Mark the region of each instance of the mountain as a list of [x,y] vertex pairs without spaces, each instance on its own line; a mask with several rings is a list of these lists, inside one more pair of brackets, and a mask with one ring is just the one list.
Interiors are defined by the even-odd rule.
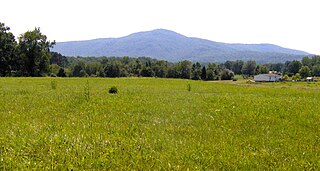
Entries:
[[231,44],[216,42],[198,38],[188,37],[169,30],[161,29],[136,33],[120,38],[105,38],[83,41],[58,42],[52,50],[66,56],[93,56],[97,57],[102,56],[122,56],[139,57],[143,56],[175,62],[182,60],[186,60],[202,62],[223,62],[227,60],[254,60],[260,63],[273,62],[283,62],[290,60],[301,59],[303,56],[310,55],[306,52],[284,48],[276,45],[268,44]]

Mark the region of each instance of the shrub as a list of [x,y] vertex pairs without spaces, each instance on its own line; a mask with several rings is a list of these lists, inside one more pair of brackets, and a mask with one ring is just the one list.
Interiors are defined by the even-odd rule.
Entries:
[[89,101],[90,99],[90,87],[88,79],[84,87],[84,97],[86,101]]
[[234,76],[234,74],[231,70],[225,69],[220,73],[221,76],[221,80],[232,80]]
[[57,87],[57,82],[55,80],[51,80],[51,89],[55,90]]
[[191,85],[189,83],[187,86],[187,90],[190,91],[191,91]]
[[109,93],[112,94],[117,94],[118,92],[118,90],[116,86],[112,86],[109,90]]

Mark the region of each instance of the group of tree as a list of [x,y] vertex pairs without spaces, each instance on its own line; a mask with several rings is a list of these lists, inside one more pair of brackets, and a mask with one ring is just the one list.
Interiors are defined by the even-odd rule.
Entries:
[[210,63],[202,66],[199,62],[193,63],[186,60],[175,63],[173,63],[163,60],[158,60],[147,57],[131,58],[126,56],[124,57],[65,57],[58,53],[52,51],[53,60],[51,60],[50,71],[52,76],[61,76],[60,70],[64,71],[65,76],[76,77],[148,77],[171,78],[177,78],[199,80],[209,80],[232,79],[234,75],[231,70],[224,68],[220,68],[220,65]]
[[15,36],[10,32],[10,28],[4,25],[4,23],[0,23],[0,76],[44,76],[48,71],[50,63],[50,56],[51,58],[50,49],[56,43],[54,42],[47,41],[47,37],[41,33],[39,28],[36,28],[32,31],[28,31],[18,37],[18,41],[16,41]]
[[270,71],[274,71],[289,76],[297,76],[304,78],[310,76],[320,76],[320,56],[305,57],[300,61],[296,60],[280,63],[258,64],[254,60],[244,61],[240,60],[232,61],[227,61],[223,63],[193,63],[186,60],[174,63],[162,60],[158,60],[145,57],[134,58],[126,57],[66,57],[56,52],[50,52],[50,48],[54,46],[55,42],[48,41],[46,36],[40,32],[40,28],[36,28],[32,31],[28,31],[20,35],[17,40],[11,32],[9,27],[0,22],[0,76],[36,76],[81,77],[132,77],[130,76],[145,77],[176,78],[199,80],[228,80],[233,79],[234,75],[241,75],[248,77],[259,74],[265,74]]

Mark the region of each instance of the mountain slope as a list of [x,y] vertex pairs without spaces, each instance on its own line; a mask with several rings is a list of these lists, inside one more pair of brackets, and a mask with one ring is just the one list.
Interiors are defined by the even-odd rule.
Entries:
[[287,60],[301,59],[304,56],[309,55],[307,52],[284,48],[270,44],[233,44],[221,43],[198,38],[190,38],[172,31],[161,29],[156,30],[136,33],[120,38],[107,38],[83,41],[64,42],[58,43],[56,45],[52,50],[60,53],[66,56],[124,56],[137,57],[144,56],[171,61],[187,60],[203,62],[222,62],[228,60],[248,60],[253,59],[259,62],[283,62]]

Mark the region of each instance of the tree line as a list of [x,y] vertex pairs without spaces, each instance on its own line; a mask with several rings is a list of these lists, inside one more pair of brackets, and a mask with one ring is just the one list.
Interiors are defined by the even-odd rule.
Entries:
[[14,35],[10,32],[10,28],[0,22],[0,76],[30,76],[34,77],[45,76],[72,77],[129,77],[134,76],[141,77],[180,78],[198,80],[229,80],[234,78],[234,75],[241,75],[248,77],[259,74],[265,74],[271,71],[278,73],[282,73],[288,77],[293,76],[299,76],[303,78],[309,76],[320,76],[320,56],[305,57],[300,61],[296,60],[283,63],[257,64],[254,60],[244,61],[240,60],[232,61],[227,61],[223,63],[201,63],[197,62],[193,63],[186,60],[174,63],[163,60],[158,60],[146,57],[132,58],[126,56],[124,57],[66,57],[56,52],[50,52],[50,48],[54,46],[55,42],[48,41],[46,36],[40,32],[40,28],[36,28],[32,31],[28,31],[20,35],[16,41]]

